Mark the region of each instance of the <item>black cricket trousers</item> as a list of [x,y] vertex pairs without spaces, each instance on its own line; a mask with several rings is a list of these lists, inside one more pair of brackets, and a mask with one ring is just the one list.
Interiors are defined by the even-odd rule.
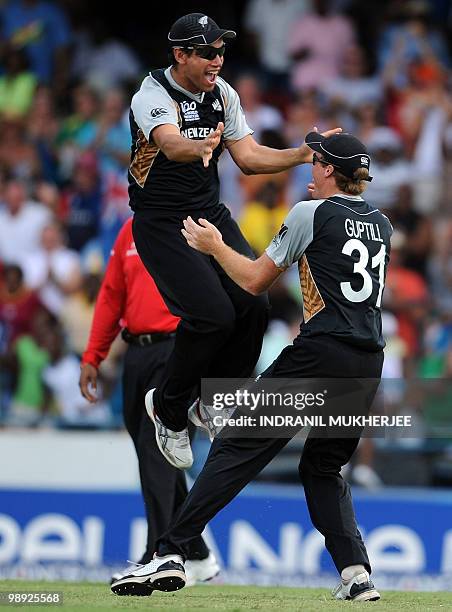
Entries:
[[[167,339],[151,345],[145,346],[128,345],[124,361],[123,384],[123,409],[125,426],[133,441],[138,459],[141,487],[144,500],[148,531],[145,551],[140,562],[147,563],[151,561],[155,550],[156,540],[167,528],[173,515],[179,508],[187,496],[187,486],[184,472],[170,465],[156,446],[154,427],[145,410],[144,401],[145,390],[150,386],[154,386],[159,383],[165,365],[173,349],[174,339]],[[191,559],[202,559],[208,557],[209,551],[204,541],[200,535],[191,542],[187,555]]]
[[[288,443],[289,439],[273,438],[216,438],[211,447],[207,461],[177,515],[172,521],[168,530],[157,542],[158,555],[176,553],[186,557],[189,545],[199,537],[208,522],[242,490],[275,456]],[[359,442],[359,437],[335,438],[311,438],[312,429],[305,443],[299,466],[299,476],[304,487],[307,504],[312,522],[325,538],[325,544],[339,572],[350,565],[363,564],[370,573],[371,568],[365,547],[356,522],[349,485],[341,477],[340,470],[349,461]],[[363,378],[376,380],[375,392],[381,375],[384,352],[368,353],[324,335],[308,338],[298,338],[293,345],[286,347],[272,365],[262,374],[261,378]],[[373,397],[368,397],[364,409],[370,405]]]
[[254,259],[253,253],[227,208],[221,203],[208,210],[182,212],[150,209],[135,211],[133,223],[133,235],[137,250],[145,266],[154,279],[170,311],[182,319],[177,329],[175,347],[164,370],[162,381],[154,395],[156,410],[163,423],[172,430],[179,431],[187,427],[187,413],[190,403],[198,396],[201,378],[231,377],[251,377],[260,354],[263,337],[267,326],[269,308],[267,295],[254,296],[243,290],[230,279],[214,259],[191,248],[181,233],[183,220],[190,214],[196,222],[200,217],[206,218],[218,228],[222,234],[224,242],[240,253]]

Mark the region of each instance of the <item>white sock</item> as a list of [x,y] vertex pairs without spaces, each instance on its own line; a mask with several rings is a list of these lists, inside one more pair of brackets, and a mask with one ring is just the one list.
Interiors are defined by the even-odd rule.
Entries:
[[341,577],[346,583],[350,580],[355,576],[364,572],[366,572],[365,567],[362,565],[353,565],[345,568],[341,573]]

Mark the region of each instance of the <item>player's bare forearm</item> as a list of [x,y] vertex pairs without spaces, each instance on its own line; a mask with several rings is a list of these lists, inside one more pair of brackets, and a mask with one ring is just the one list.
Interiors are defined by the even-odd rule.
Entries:
[[200,158],[200,141],[195,140],[191,140],[180,135],[172,134],[167,136],[161,143],[160,148],[169,160],[184,163],[194,162]]
[[171,125],[165,124],[154,129],[152,136],[155,143],[162,151],[169,160],[177,162],[188,163],[201,159],[205,167],[208,166],[214,150],[220,142],[222,134],[224,130],[224,124],[219,122],[216,129],[211,132],[207,137],[202,140],[193,140],[184,137],[175,126]]
[[301,149],[296,148],[280,150],[270,148],[258,144],[256,149],[246,160],[242,169],[245,174],[268,174],[277,173],[299,165],[308,161],[301,151]]
[[[313,150],[304,143],[298,147],[279,150],[264,146],[257,143],[250,134],[242,139],[227,144],[228,149],[235,162],[244,174],[268,174],[277,173],[291,168],[304,163],[311,163],[313,156]],[[323,133],[327,137],[333,134],[341,132],[341,128],[336,128]],[[318,131],[315,127],[313,131]]]
[[249,259],[245,256],[238,253],[222,241],[215,249],[212,255],[232,280],[244,290],[254,295],[258,295],[268,289],[268,286],[262,286],[258,278],[257,261]]
[[300,164],[308,160],[309,154],[307,151],[303,153],[301,148],[296,148],[280,150],[260,145],[250,136],[228,145],[228,150],[236,163],[244,174],[266,174],[277,173]]
[[274,263],[265,253],[255,261],[235,251],[223,242],[222,235],[216,227],[205,219],[199,219],[197,224],[190,216],[183,223],[184,227],[181,231],[190,246],[201,252],[214,257],[231,279],[243,289],[253,295],[257,295],[266,291],[283,270],[276,267]]

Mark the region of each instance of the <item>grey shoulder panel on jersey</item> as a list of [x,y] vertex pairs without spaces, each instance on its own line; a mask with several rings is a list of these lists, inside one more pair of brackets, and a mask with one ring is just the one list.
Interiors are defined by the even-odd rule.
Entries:
[[287,216],[279,232],[274,238],[266,250],[267,255],[272,259],[277,267],[286,268],[298,261],[314,238],[314,219],[316,211],[326,200],[319,200],[301,201],[294,206]]
[[179,127],[177,106],[174,101],[165,89],[149,74],[143,81],[139,91],[132,97],[131,107],[135,121],[144,134],[147,140],[149,140],[149,135],[155,127],[165,124],[171,124]]

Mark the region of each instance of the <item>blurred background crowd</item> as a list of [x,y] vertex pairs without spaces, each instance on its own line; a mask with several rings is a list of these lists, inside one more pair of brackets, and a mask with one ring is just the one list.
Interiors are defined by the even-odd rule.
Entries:
[[[166,35],[172,21],[190,11],[205,11],[223,26],[235,29],[239,36],[228,47],[222,75],[238,90],[248,123],[261,143],[274,147],[296,146],[315,125],[322,131],[338,125],[358,136],[370,149],[373,179],[364,197],[387,214],[395,228],[384,300],[384,330],[387,340],[385,367],[385,403],[390,409],[414,414],[416,436],[411,439],[364,441],[349,474],[355,482],[372,487],[388,484],[441,484],[452,482],[452,417],[452,183],[452,10],[449,0],[248,0],[228,2],[213,9],[208,2],[175,2],[155,15],[152,7],[124,15],[124,7],[74,0],[0,0],[0,419],[4,427],[121,427],[121,358],[125,346],[119,339],[102,368],[101,399],[95,408],[88,407],[78,391],[79,361],[87,340],[96,297],[111,246],[128,215],[127,176],[131,142],[128,124],[129,99],[149,70],[166,65]],[[222,200],[229,206],[257,255],[263,252],[293,204],[306,198],[312,168],[305,166],[273,176],[242,176],[226,152],[221,161]],[[301,312],[298,272],[293,268],[271,289],[272,317],[257,370],[262,371],[297,333]],[[295,441],[263,476],[283,480],[295,477],[290,452],[299,452]],[[396,461],[400,452],[410,461]]]

